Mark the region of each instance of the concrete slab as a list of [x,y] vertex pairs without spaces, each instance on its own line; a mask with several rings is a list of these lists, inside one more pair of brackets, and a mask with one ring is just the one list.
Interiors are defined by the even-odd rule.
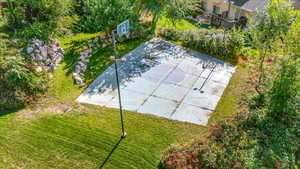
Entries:
[[220,98],[219,96],[212,95],[201,93],[200,91],[196,90],[191,90],[188,94],[183,101],[183,103],[195,106],[201,107],[201,108],[213,111],[216,107]]
[[178,105],[179,104],[173,101],[156,97],[152,96],[138,109],[138,112],[155,115],[161,117],[170,118],[172,114],[175,110]]
[[182,87],[171,84],[167,85],[168,84],[161,84],[156,90],[153,94],[155,96],[166,99],[174,101],[180,103],[187,93],[188,93],[189,89]]
[[156,80],[157,79],[151,79],[148,77],[147,79],[141,78],[136,78],[131,81],[127,82],[124,83],[125,89],[130,91],[137,92],[142,94],[151,95],[159,85]]
[[[122,90],[121,92],[122,106],[125,110],[133,111],[137,111],[140,106],[147,100],[149,96],[147,95],[135,92],[126,90]],[[105,105],[106,107],[117,108],[118,110],[119,106],[119,99],[117,94],[116,96]]]
[[175,68],[163,82],[162,80],[162,84],[173,84],[187,88],[191,88],[194,84],[197,81],[198,77],[193,75],[187,74],[182,70],[179,68]]
[[[122,104],[125,110],[136,111],[140,113],[155,115],[161,117],[203,125],[207,124],[210,114],[215,108],[235,70],[235,67],[219,60],[203,54],[177,46],[168,42],[158,39],[154,39],[141,45],[137,48],[126,55],[126,62],[122,63],[118,63],[119,69]],[[114,108],[119,108],[119,105],[114,65],[112,65],[97,78],[81,95],[77,100],[79,102],[92,104]]]
[[207,125],[209,117],[212,111],[210,110],[203,109],[199,107],[182,103],[176,111],[171,117],[171,119],[187,122],[204,125]]

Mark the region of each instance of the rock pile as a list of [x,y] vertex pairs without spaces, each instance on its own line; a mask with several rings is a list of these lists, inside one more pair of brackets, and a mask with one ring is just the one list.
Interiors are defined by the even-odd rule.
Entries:
[[34,64],[36,71],[40,72],[41,71],[54,71],[59,63],[60,63],[64,56],[64,51],[60,46],[60,44],[58,40],[54,38],[50,38],[50,44],[46,44],[44,41],[36,39],[27,47],[25,52],[28,54],[30,60],[34,61],[33,65]]
[[104,47],[102,41],[103,40],[98,37],[97,37],[91,41],[88,45],[83,48],[85,48],[84,51],[80,52],[79,60],[75,66],[74,70],[72,74],[74,81],[75,79],[76,84],[80,85],[80,87],[83,87],[85,84],[84,72],[86,72],[88,63],[89,63],[91,57],[94,50]]
[[[93,52],[94,51],[98,49],[105,48],[110,45],[111,45],[112,37],[113,36],[109,34],[105,36],[100,36],[93,39],[85,46],[84,45],[84,50],[81,52],[80,53],[79,59],[75,66],[73,73],[73,79],[75,80],[76,84],[80,85],[82,88],[85,84],[85,82],[84,73],[86,72],[88,63],[89,63],[91,57]],[[132,38],[132,39],[139,36],[139,34],[135,33],[136,34],[130,34],[132,35],[128,38]],[[125,40],[124,38],[117,38],[116,40],[119,42],[121,42]]]
[[80,87],[83,87],[85,83],[83,82],[85,81],[84,77],[84,73],[87,69],[87,65],[89,62],[89,60],[92,55],[92,49],[87,49],[81,52],[80,51],[80,55],[79,60],[76,65],[72,75],[73,75],[73,79],[75,80],[76,84],[80,85]]

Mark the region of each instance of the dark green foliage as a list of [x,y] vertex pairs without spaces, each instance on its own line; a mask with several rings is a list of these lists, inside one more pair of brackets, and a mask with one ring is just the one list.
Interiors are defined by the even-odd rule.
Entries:
[[151,29],[153,33],[156,29],[156,26],[159,19],[162,15],[164,15],[173,20],[180,19],[184,18],[186,16],[197,7],[198,0],[187,0],[189,1],[183,0],[134,0],[137,10],[140,13],[145,13],[143,12],[150,13],[152,16],[152,24]]
[[[208,145],[210,149],[203,149],[201,159],[203,162],[201,166],[203,168],[223,169],[232,168],[248,168],[252,169],[263,168],[269,169],[274,168],[278,168],[282,169],[293,168],[296,166],[296,153],[300,145],[298,139],[300,132],[295,132],[296,126],[288,128],[284,125],[273,120],[269,117],[264,115],[260,111],[252,112],[251,117],[241,117],[233,124],[225,123],[220,125],[211,136]],[[217,130],[220,134],[215,134]]]
[[30,40],[35,39],[33,38],[46,40],[50,37],[48,36],[53,34],[52,30],[54,29],[50,27],[52,26],[50,25],[46,22],[37,22],[30,25],[19,32],[17,33],[18,37],[21,37],[30,41]]
[[0,64],[0,110],[14,108],[21,106],[33,100],[41,93],[45,91],[46,85],[46,80],[45,75],[35,72],[29,65],[25,64],[24,60],[19,58],[9,58],[7,59],[1,59]]
[[274,49],[274,42],[280,39],[283,45],[284,44],[287,36],[286,35],[290,29],[292,24],[296,21],[297,13],[292,9],[292,4],[284,0],[271,0],[267,6],[265,11],[264,10],[256,16],[255,23],[250,30],[251,37],[252,41],[252,47],[257,50],[259,54],[258,67],[260,72],[259,79],[257,83],[255,88],[258,95],[257,102],[258,102],[257,106],[260,106],[264,104],[265,96],[263,91],[266,85],[265,66],[264,64],[266,59],[275,57],[271,55],[267,56],[267,53]]
[[240,53],[240,51],[244,44],[244,37],[242,32],[235,30],[223,31],[225,30],[196,30],[180,31],[173,29],[163,29],[160,33],[161,36],[169,40],[174,40],[178,41],[178,40],[183,42],[183,46],[196,50],[215,57],[222,58],[228,60],[235,61]]
[[273,86],[270,92],[270,103],[269,116],[276,120],[276,121],[281,122],[284,124],[291,125],[291,126],[295,125],[294,123],[300,120],[300,69],[299,71],[300,66],[300,62],[299,57],[291,57],[281,62],[279,73],[275,79]]
[[[59,25],[58,23],[61,21],[62,17],[67,15],[70,10],[70,0],[17,0],[13,1],[9,0],[8,3],[8,8],[6,9],[6,13],[5,18],[6,16],[7,25],[12,29],[18,29],[20,35],[25,35],[24,39],[25,38],[45,38],[44,34],[45,35],[51,33],[55,33],[55,32]],[[27,34],[30,32],[29,37]]]
[[[117,25],[127,19],[129,19],[131,23],[132,28],[134,28],[137,23],[138,25],[139,21],[139,16],[133,12],[133,4],[128,0],[88,0],[83,2],[83,11],[80,11],[83,13],[78,24],[77,24],[76,28],[78,32],[88,32],[92,33],[102,31],[110,32],[111,30],[115,29]],[[79,3],[82,3],[80,0]]]
[[159,33],[159,35],[166,39],[166,40],[179,41],[181,37],[180,36],[182,32],[183,31],[176,30],[178,29],[170,28],[165,28],[167,29],[162,29]]

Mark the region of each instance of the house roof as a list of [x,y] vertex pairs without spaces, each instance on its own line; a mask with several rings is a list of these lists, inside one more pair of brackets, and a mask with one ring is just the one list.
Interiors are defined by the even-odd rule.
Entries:
[[231,1],[235,4],[234,5],[239,7],[245,10],[252,12],[256,12],[262,9],[267,5],[268,1],[269,0],[233,0]]

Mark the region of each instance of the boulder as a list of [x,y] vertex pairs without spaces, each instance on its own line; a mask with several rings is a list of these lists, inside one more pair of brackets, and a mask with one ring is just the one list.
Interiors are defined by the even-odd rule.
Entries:
[[48,55],[47,48],[43,46],[39,47],[39,48],[41,55],[42,56],[44,56],[42,57],[46,59]]
[[33,52],[30,56],[31,61],[32,60],[36,60],[36,57],[34,53]]
[[31,54],[34,50],[34,48],[30,47],[29,46],[26,50],[27,54]]
[[64,50],[62,48],[58,48],[57,52],[63,55],[64,54]]
[[55,71],[56,69],[56,64],[51,63],[49,66],[49,70],[51,71]]
[[75,68],[74,72],[77,73],[79,73],[81,70],[81,66],[80,65],[76,65]]
[[82,77],[77,73],[73,73],[73,77],[76,83],[77,84],[81,86],[79,87],[83,87],[84,85],[84,81]]
[[51,80],[53,78],[53,74],[52,73],[48,73],[48,76]]
[[59,46],[60,46],[60,44],[59,40],[58,40],[55,38],[50,38],[50,39],[54,45]]
[[51,63],[51,59],[49,58],[45,61],[45,65],[50,65]]
[[63,56],[59,55],[58,56],[55,61],[56,64],[59,64],[63,58]]
[[40,40],[36,39],[38,40],[34,40],[33,43],[35,46],[39,47],[44,45],[44,42]]
[[78,61],[78,65],[80,65],[81,69],[81,71],[86,71],[87,67],[87,66],[84,62],[80,61],[79,63]]
[[34,69],[38,72],[42,72],[43,70],[44,69],[40,66],[38,66]]
[[39,61],[43,61],[44,59],[44,57],[42,55],[38,54],[35,56],[35,60]]

